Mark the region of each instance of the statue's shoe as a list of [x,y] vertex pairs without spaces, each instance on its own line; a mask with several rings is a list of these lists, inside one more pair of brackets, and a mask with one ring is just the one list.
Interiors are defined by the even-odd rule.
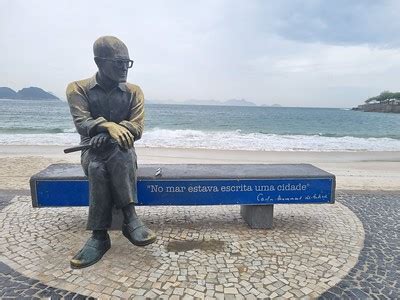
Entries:
[[106,240],[97,240],[92,237],[88,240],[80,251],[70,260],[70,264],[71,268],[75,269],[84,268],[92,265],[99,261],[106,252],[110,249],[111,245],[110,238],[108,234]]
[[145,225],[140,219],[137,218],[135,219],[129,223],[124,223],[122,227],[122,232],[125,237],[133,244],[137,246],[144,246],[148,245],[152,243],[156,240],[156,236],[154,232]]

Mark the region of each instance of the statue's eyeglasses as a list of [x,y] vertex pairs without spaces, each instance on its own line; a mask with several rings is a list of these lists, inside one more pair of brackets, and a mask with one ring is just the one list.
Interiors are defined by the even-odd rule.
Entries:
[[132,68],[134,62],[133,60],[125,59],[113,59],[109,58],[95,57],[102,60],[111,61],[119,67],[127,66],[128,68]]

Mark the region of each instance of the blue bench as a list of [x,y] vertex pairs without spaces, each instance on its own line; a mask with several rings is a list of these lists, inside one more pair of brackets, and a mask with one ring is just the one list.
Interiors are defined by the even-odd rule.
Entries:
[[[316,167],[308,164],[263,164],[259,165],[251,164],[165,164],[163,165],[140,165],[138,171],[138,179],[137,184],[139,205],[241,205],[241,215],[251,228],[271,228],[273,223],[273,204],[311,204],[334,203],[335,199],[335,176]],[[88,181],[84,174],[80,165],[74,164],[54,164],[31,177],[30,182],[33,207],[88,206]]]

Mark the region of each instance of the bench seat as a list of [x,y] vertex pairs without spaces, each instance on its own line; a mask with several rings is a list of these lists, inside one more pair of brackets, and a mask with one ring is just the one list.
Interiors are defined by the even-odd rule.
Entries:
[[[333,203],[335,199],[335,176],[329,173],[309,164],[165,164],[161,165],[140,165],[138,171],[137,189],[139,205],[241,205],[241,215],[252,228],[270,228],[272,224],[273,204],[304,204]],[[88,206],[88,181],[82,170],[81,166],[77,164],[54,164],[31,177],[30,182],[33,207]]]

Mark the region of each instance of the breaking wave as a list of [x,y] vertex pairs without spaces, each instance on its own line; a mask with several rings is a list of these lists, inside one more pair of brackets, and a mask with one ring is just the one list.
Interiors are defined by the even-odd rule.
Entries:
[[[145,131],[141,140],[135,143],[138,147],[189,148],[233,150],[283,151],[399,151],[400,147],[400,140],[389,138],[365,138],[348,136],[340,137],[333,137],[317,135],[286,135],[255,133],[244,133],[239,130],[227,131],[174,130],[156,128]],[[73,129],[68,132],[58,133],[26,134],[0,134],[0,145],[74,145],[79,143],[79,136]]]

